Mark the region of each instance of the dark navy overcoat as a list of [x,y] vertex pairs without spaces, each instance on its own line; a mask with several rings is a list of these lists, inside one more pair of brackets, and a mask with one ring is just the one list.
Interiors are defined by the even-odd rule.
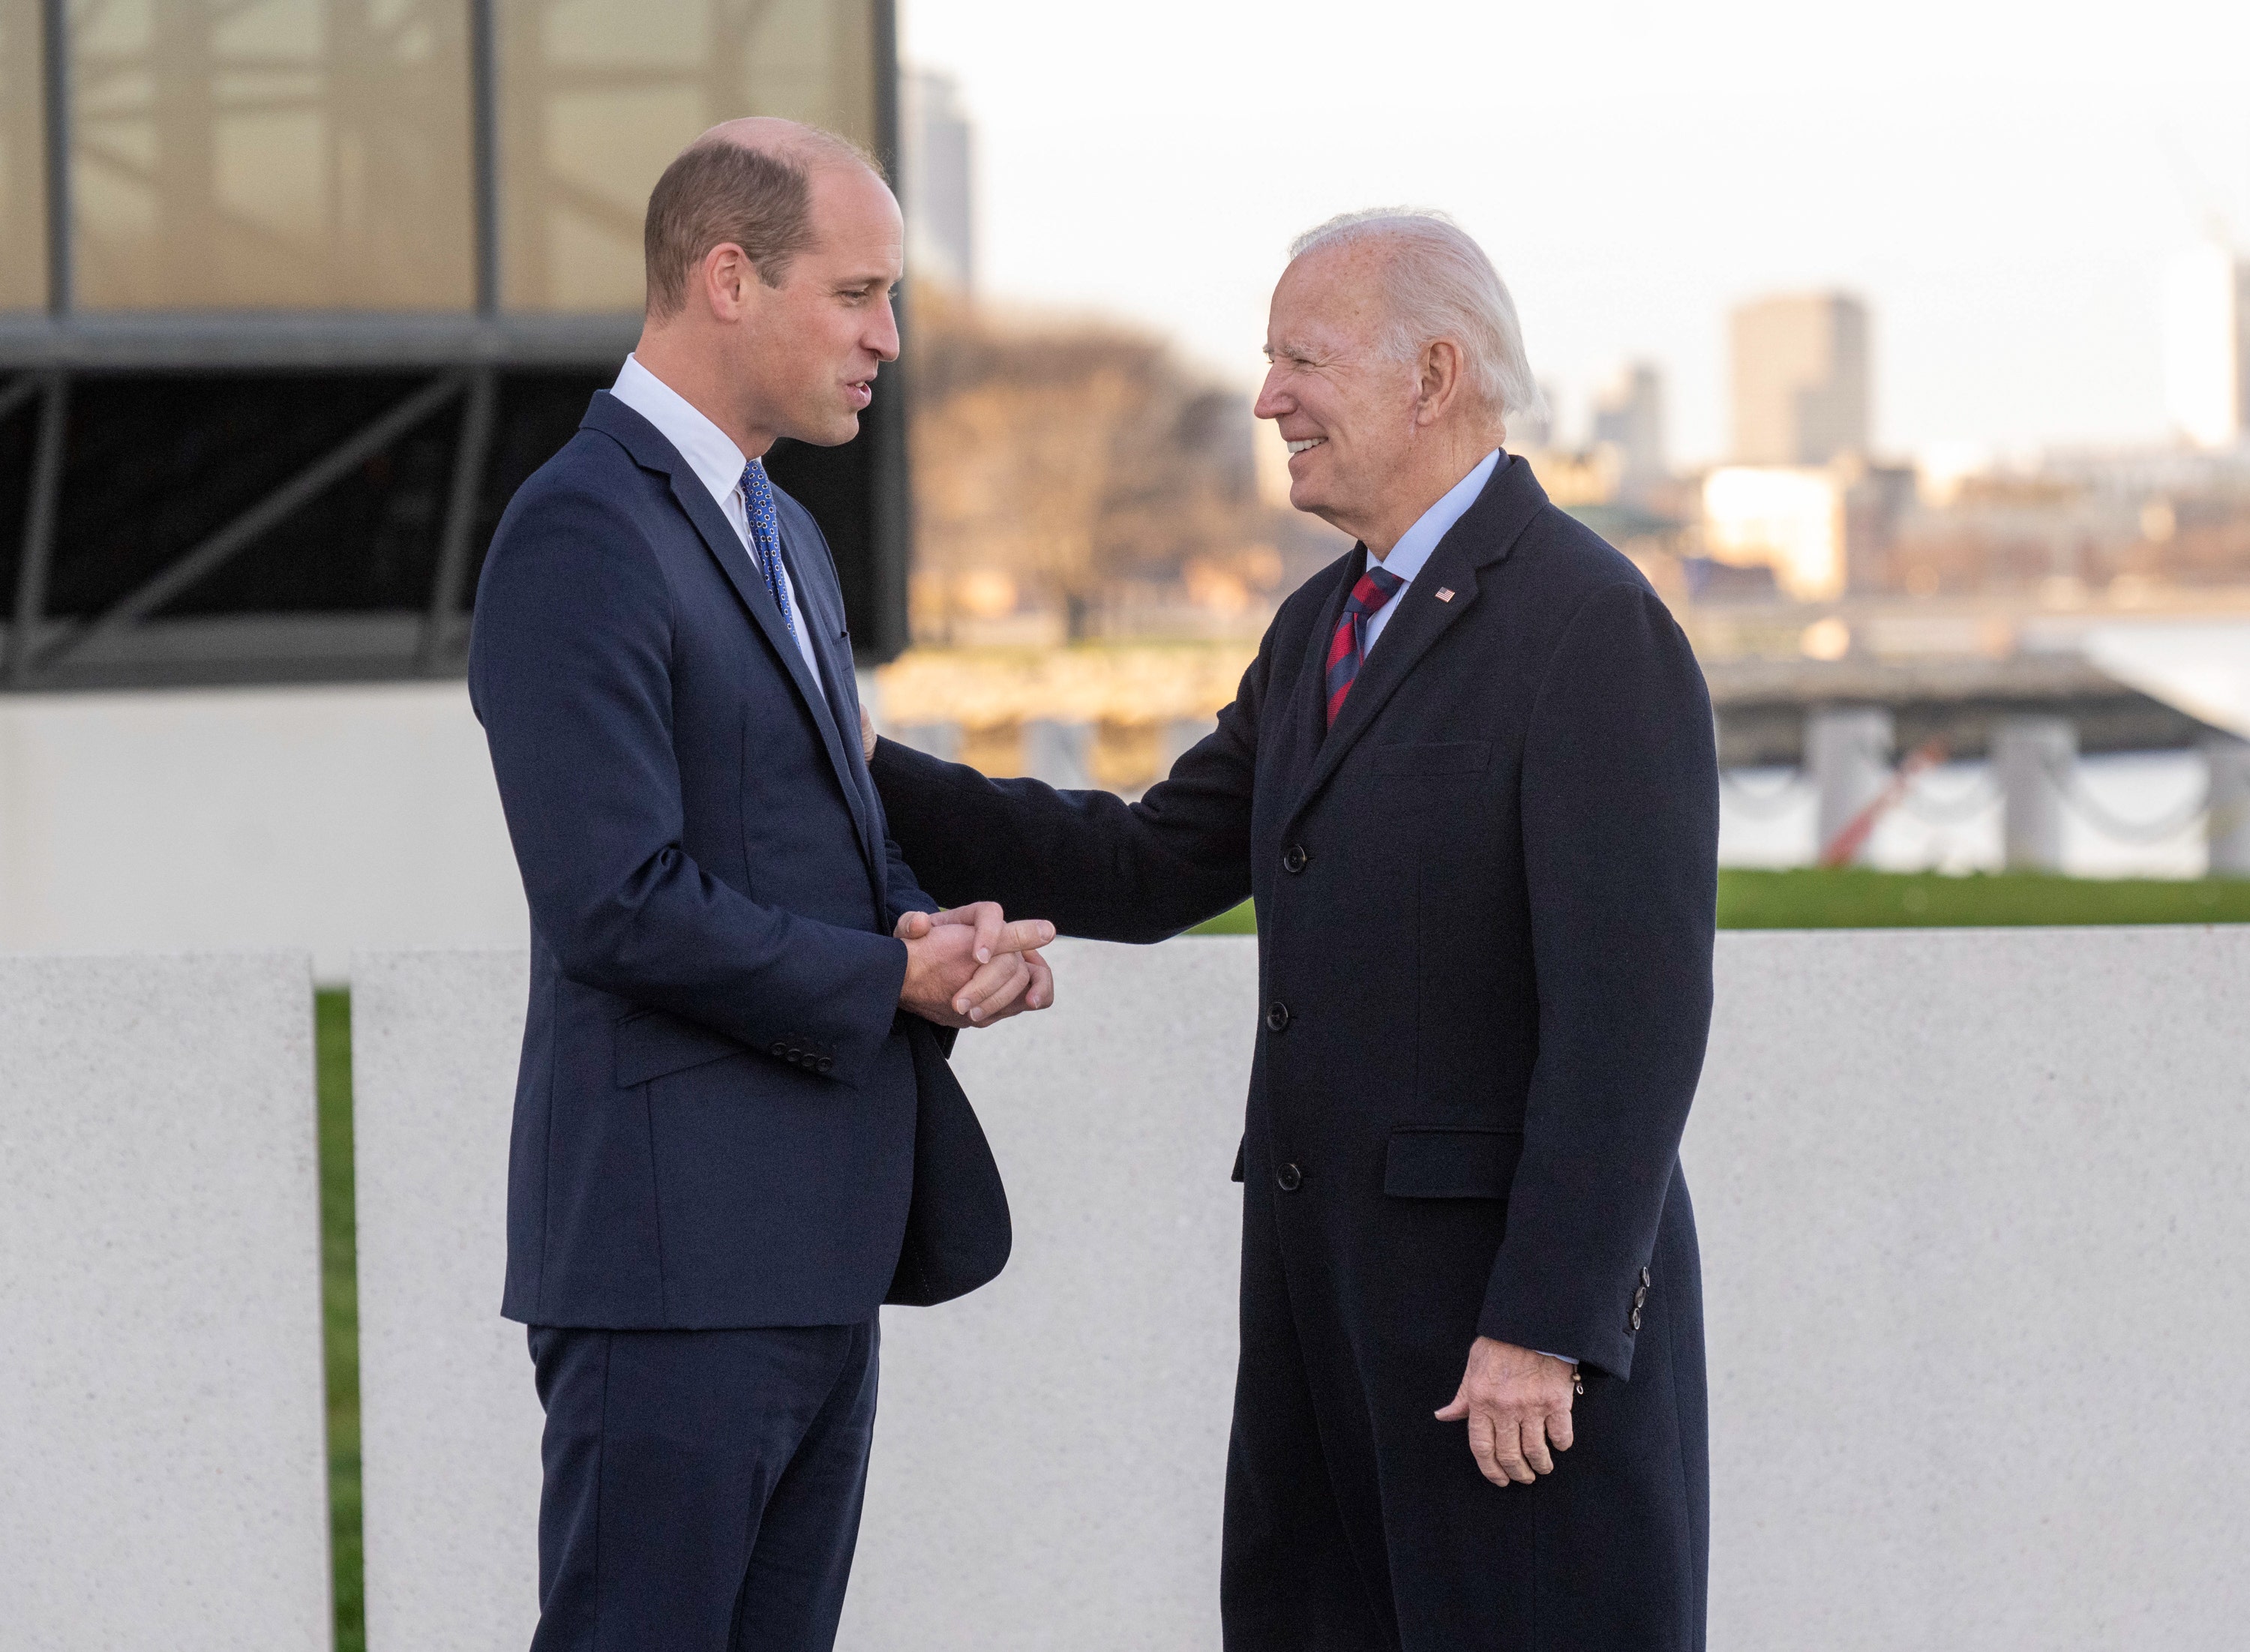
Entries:
[[[985,777],[885,741],[873,767],[894,836],[928,891],[949,902],[990,896],[1080,936],[1151,942],[1255,895],[1261,962],[1256,1057],[1238,1173],[1244,1177],[1240,1358],[1227,1487],[1222,1608],[1230,1650],[1657,1652],[1703,1646],[1707,1528],[1705,1379],[1696,1236],[1676,1153],[1704,1052],[1711,1001],[1717,789],[1710,701],[1686,637],[1633,564],[1548,501],[1524,460],[1511,457],[1440,543],[1379,637],[1332,730],[1323,724],[1323,662],[1342,602],[1366,562],[1357,547],[1285,602],[1218,726],[1138,802]],[[1494,1487],[1475,1470],[1461,1425],[1438,1422],[1478,1333],[1583,1361],[1576,1444],[1536,1486]]]

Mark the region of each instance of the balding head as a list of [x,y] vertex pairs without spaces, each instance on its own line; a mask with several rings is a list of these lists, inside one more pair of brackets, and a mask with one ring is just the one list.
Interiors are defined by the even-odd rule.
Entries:
[[681,309],[691,273],[715,247],[739,245],[766,286],[781,286],[792,258],[813,244],[812,181],[816,173],[830,169],[857,169],[882,178],[880,164],[854,143],[823,129],[776,117],[747,117],[721,123],[701,134],[667,167],[649,198],[644,233],[647,316],[661,321]]
[[1300,236],[1290,248],[1293,261],[1325,258],[1351,259],[1372,277],[1384,310],[1381,346],[1393,359],[1410,363],[1432,341],[1452,340],[1463,351],[1471,392],[1495,414],[1503,417],[1533,414],[1543,400],[1526,357],[1520,322],[1509,292],[1480,245],[1445,214],[1425,210],[1392,208],[1345,213]]

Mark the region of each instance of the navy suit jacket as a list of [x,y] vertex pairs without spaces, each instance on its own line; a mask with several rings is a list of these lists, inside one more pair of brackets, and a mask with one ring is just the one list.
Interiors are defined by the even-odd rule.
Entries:
[[841,594],[825,541],[808,512],[777,490],[781,545],[825,682],[816,682],[741,540],[684,458],[649,423],[606,392],[597,394],[576,436],[518,491],[499,525],[478,586],[469,674],[530,908],[531,988],[512,1134],[505,1315],[531,1324],[604,1328],[709,1328],[851,1323],[869,1318],[893,1284],[913,1190],[917,1111],[915,1057],[898,1002],[908,953],[889,933],[901,911],[934,909],[892,844],[858,741],[858,702]]

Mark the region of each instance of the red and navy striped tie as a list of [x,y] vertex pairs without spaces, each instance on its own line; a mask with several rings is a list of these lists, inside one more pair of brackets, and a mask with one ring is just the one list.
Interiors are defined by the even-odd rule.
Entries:
[[1365,651],[1364,635],[1368,619],[1383,608],[1406,582],[1379,567],[1370,565],[1356,584],[1345,603],[1328,656],[1325,677],[1328,725],[1332,726],[1360,670]]

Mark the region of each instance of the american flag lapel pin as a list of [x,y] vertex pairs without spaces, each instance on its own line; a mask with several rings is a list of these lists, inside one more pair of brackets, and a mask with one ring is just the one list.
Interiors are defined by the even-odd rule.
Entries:
[[1451,587],[1439,587],[1434,594],[1437,600],[1445,602],[1450,602],[1456,594]]

